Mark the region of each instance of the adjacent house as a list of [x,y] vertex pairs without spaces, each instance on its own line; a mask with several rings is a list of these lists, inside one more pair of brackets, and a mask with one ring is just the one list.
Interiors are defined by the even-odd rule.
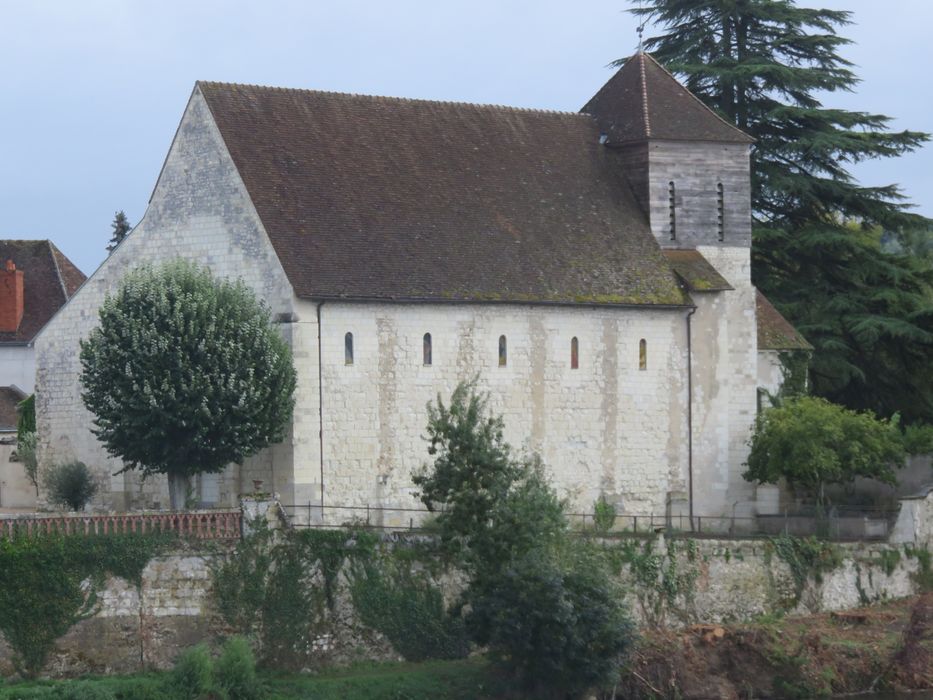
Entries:
[[[102,450],[80,397],[78,346],[97,322],[97,309],[130,268],[180,257],[197,261],[221,276],[243,279],[269,305],[294,353],[299,383],[290,435],[284,442],[197,484],[202,504],[229,504],[257,480],[313,514],[322,506],[415,507],[410,474],[427,460],[424,432],[427,402],[477,375],[494,411],[503,414],[512,445],[540,453],[557,488],[582,510],[603,496],[623,514],[748,512],[755,510],[756,488],[741,478],[760,385],[774,389],[773,365],[759,359],[759,295],[750,283],[750,137],[719,118],[646,53],[638,53],[577,113],[203,82],[196,83],[142,221],[41,333],[36,343],[40,458],[44,464],[78,458],[96,469],[104,485],[97,506],[115,509],[165,507],[168,501],[164,479],[141,480]],[[780,316],[769,307],[768,324]]]
[[49,240],[0,240],[0,508],[31,507],[35,502],[35,490],[23,472],[21,464],[9,461],[14,452],[17,421],[16,405],[34,391],[35,377],[35,352],[33,341],[39,331],[85,280],[84,274]]

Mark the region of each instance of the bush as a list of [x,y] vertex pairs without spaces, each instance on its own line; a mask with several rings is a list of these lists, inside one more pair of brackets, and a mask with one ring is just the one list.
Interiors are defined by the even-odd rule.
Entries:
[[87,683],[70,683],[66,685],[59,687],[54,697],[58,700],[116,700],[114,693],[104,688]]
[[44,485],[48,494],[49,501],[55,504],[67,506],[71,511],[81,511],[97,492],[98,486],[88,468],[84,463],[76,461],[53,466],[44,475]]
[[428,659],[453,659],[466,657],[470,649],[462,619],[450,615],[445,608],[443,597],[439,589],[423,576],[412,572],[408,561],[398,565],[382,560],[358,565],[352,574],[351,591],[353,603],[363,623],[385,635],[394,648],[408,661],[422,661]]
[[213,685],[213,664],[207,647],[203,643],[186,650],[178,659],[171,673],[169,681],[173,698],[180,700],[198,700],[211,692]]
[[619,661],[633,643],[633,627],[621,603],[621,593],[613,588],[605,572],[598,566],[590,570],[579,564],[568,570],[555,563],[552,558],[534,552],[510,566],[494,579],[475,582],[467,596],[473,609],[466,622],[476,642],[488,646],[491,657],[517,674],[531,697],[562,697],[579,694],[583,691],[611,686],[618,678]]
[[37,449],[37,433],[28,431],[17,437],[17,444],[16,453],[19,460],[23,465],[25,473],[35,488],[38,496],[38,465],[36,447]]
[[248,641],[242,637],[233,637],[225,643],[222,652],[215,665],[215,677],[217,687],[224,691],[227,700],[258,700],[261,696],[261,688],[256,675],[256,661]]

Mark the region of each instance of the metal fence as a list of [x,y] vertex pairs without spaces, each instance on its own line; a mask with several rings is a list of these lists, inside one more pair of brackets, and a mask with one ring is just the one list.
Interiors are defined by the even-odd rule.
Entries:
[[[898,509],[878,509],[854,507],[836,507],[821,511],[810,509],[789,510],[767,515],[690,515],[685,513],[671,514],[617,514],[609,527],[594,513],[568,513],[567,517],[574,530],[582,534],[596,534],[610,536],[646,535],[658,532],[685,533],[701,537],[759,538],[779,535],[810,536],[839,541],[883,541],[890,535],[898,514]],[[390,531],[423,532],[430,529],[430,521],[435,514],[425,508],[414,508],[365,505],[335,505],[311,503],[282,505],[293,526],[301,528],[330,528],[352,525]]]

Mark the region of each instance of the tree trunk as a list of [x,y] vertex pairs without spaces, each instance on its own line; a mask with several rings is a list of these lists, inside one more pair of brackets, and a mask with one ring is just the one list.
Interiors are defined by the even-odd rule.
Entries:
[[186,508],[190,482],[189,477],[183,474],[169,473],[168,475],[170,502],[170,506],[172,510],[182,510]]

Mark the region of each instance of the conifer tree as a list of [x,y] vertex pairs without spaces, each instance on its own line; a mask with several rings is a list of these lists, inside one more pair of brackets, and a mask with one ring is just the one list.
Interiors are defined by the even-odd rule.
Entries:
[[932,222],[913,213],[897,185],[864,186],[851,175],[850,166],[864,160],[897,156],[920,147],[929,135],[914,131],[890,132],[890,116],[824,107],[820,94],[854,90],[859,81],[850,64],[838,51],[851,42],[836,32],[851,22],[851,12],[798,7],[793,0],[633,0],[632,12],[661,31],[644,43],[655,58],[683,79],[689,89],[718,113],[756,139],[752,149],[753,281],[815,346],[811,367],[813,392],[853,408],[870,409],[885,417],[901,412],[906,422],[933,422],[933,276],[930,259],[919,259],[882,244],[886,230],[906,239],[906,230],[929,230]]
[[111,254],[124,239],[132,227],[127,218],[124,211],[122,210],[115,213],[114,219],[111,225],[112,229],[112,236],[107,248],[108,254]]

